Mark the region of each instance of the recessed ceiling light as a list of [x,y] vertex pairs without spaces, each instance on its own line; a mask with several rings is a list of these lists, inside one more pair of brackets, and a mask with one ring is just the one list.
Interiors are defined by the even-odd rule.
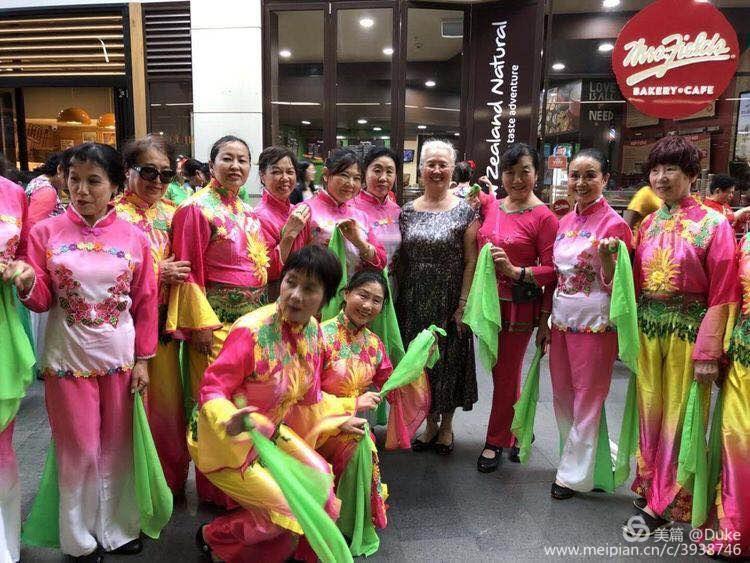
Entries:
[[602,4],[604,8],[612,8],[616,7],[620,5],[620,0],[603,0]]
[[436,86],[436,82],[433,80],[428,80],[425,82],[425,86],[431,88]]
[[459,132],[455,132],[454,135],[455,136],[457,137],[461,135],[460,134]]
[[358,119],[357,123],[360,124],[367,124],[367,120],[365,119]]
[[566,69],[565,64],[561,63],[562,62],[558,62],[553,64],[552,64],[551,68],[556,71],[560,71]]
[[283,58],[290,58],[292,54],[292,52],[291,51],[287,49],[282,49],[284,50],[279,51],[279,56]]
[[599,52],[609,52],[613,50],[614,49],[614,45],[612,43],[606,42],[604,43],[599,44],[598,49]]
[[421,130],[423,130],[427,128],[427,126],[425,125],[418,125],[417,128]]
[[345,139],[345,136],[341,135],[337,135],[336,138],[337,140],[341,140]]
[[377,127],[373,127],[373,131],[382,131],[382,129],[383,128],[375,126]]
[[368,17],[364,17],[359,20],[359,22],[360,26],[366,29],[373,27],[374,23],[375,23],[373,19]]
[[303,120],[302,119],[301,124],[306,125],[311,125],[311,122],[307,120]]
[[383,140],[388,140],[390,137],[386,135],[387,136],[381,136],[380,139]]
[[387,47],[382,49],[383,54],[389,56],[393,54],[394,53],[394,49],[390,47]]

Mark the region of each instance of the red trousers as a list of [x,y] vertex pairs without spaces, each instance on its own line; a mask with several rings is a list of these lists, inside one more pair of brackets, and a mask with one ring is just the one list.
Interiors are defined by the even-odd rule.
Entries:
[[532,332],[518,332],[503,331],[499,334],[498,361],[492,372],[493,384],[493,392],[492,407],[486,435],[486,444],[497,447],[508,448],[514,444],[514,438],[510,430],[514,414],[513,406],[518,399],[520,394],[521,373],[525,354]]

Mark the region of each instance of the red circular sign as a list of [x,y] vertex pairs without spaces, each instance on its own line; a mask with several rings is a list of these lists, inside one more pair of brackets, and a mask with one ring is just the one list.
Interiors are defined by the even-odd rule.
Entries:
[[723,93],[735,73],[739,56],[739,48],[736,32],[719,10],[704,0],[657,0],[632,17],[619,34],[612,55],[612,66],[623,96],[641,112],[650,116],[673,119],[690,116],[703,109]]

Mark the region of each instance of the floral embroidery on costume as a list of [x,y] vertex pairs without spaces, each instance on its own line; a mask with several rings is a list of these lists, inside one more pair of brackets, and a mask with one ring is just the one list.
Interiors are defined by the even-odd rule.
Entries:
[[60,306],[66,313],[65,319],[68,325],[81,324],[88,327],[98,327],[106,323],[110,324],[113,328],[117,328],[121,312],[127,308],[127,301],[121,297],[129,294],[132,275],[130,270],[124,272],[116,278],[115,285],[107,289],[110,296],[98,303],[92,304],[86,301],[78,292],[81,283],[74,279],[71,270],[60,263],[53,271],[58,283],[59,294],[58,299]]
[[656,248],[651,256],[643,265],[645,275],[644,290],[654,293],[673,293],[677,288],[675,281],[676,277],[680,275],[680,267],[673,259],[672,248]]
[[16,254],[17,248],[20,242],[20,238],[19,235],[14,235],[7,240],[5,249],[0,252],[0,262],[9,262],[13,260]]
[[588,250],[583,252],[579,255],[576,263],[573,267],[573,273],[569,276],[558,275],[558,283],[559,291],[567,295],[572,295],[578,293],[583,293],[588,296],[592,290],[594,282],[597,277],[596,271],[591,261],[594,256],[592,251]]

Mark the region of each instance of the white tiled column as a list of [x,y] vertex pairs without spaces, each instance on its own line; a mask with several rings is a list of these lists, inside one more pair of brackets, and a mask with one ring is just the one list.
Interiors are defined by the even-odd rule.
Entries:
[[190,0],[191,9],[194,157],[202,161],[208,161],[210,148],[217,139],[228,134],[233,134],[245,140],[250,146],[253,163],[253,170],[247,186],[257,192],[257,158],[262,148],[262,79],[261,0]]

